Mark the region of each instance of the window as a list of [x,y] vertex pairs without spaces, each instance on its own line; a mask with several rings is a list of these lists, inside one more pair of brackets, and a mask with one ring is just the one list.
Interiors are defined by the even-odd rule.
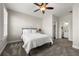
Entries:
[[4,7],[4,36],[7,36],[8,28],[8,14],[6,9]]

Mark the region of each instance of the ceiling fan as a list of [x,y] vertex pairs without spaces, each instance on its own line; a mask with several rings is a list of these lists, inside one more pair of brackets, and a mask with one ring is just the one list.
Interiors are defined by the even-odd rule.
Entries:
[[41,10],[44,15],[46,9],[47,9],[51,10],[55,8],[51,7],[47,7],[48,3],[43,3],[37,4],[39,3],[34,3],[35,5],[39,7],[39,9],[37,9],[33,12],[37,12],[37,11]]

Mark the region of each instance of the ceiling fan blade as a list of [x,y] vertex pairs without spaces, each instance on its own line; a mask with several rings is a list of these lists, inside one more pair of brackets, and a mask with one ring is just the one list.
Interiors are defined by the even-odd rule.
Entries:
[[41,3],[41,7],[43,4],[45,3]]
[[46,11],[42,11],[43,15],[45,12]]
[[48,5],[48,3],[44,3],[47,5]]
[[46,9],[55,9],[52,7],[46,7]]
[[38,3],[34,3],[35,5],[40,6]]
[[40,10],[41,9],[38,9],[33,12],[36,12]]

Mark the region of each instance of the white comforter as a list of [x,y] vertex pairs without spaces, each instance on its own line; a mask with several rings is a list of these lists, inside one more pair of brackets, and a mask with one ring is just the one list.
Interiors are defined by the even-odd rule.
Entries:
[[53,42],[51,38],[47,35],[38,33],[33,33],[29,34],[24,34],[20,37],[22,38],[24,43],[23,47],[27,53],[28,54],[32,48],[34,48],[42,45],[46,43],[51,42],[53,45]]

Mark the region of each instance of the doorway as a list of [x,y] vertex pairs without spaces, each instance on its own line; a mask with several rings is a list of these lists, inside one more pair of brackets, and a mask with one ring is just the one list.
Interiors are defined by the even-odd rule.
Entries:
[[53,26],[53,38],[56,39],[57,39],[57,33],[58,35],[57,28],[58,30],[57,26],[57,22],[55,22]]
[[54,28],[53,26],[54,32],[54,39],[56,39],[56,25],[54,23]]
[[64,24],[61,28],[61,38],[69,39],[67,38],[69,38],[68,33],[69,35],[69,27],[67,22],[65,23]]

